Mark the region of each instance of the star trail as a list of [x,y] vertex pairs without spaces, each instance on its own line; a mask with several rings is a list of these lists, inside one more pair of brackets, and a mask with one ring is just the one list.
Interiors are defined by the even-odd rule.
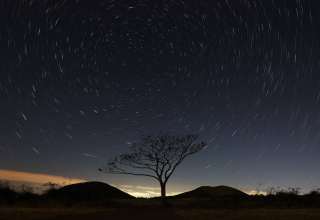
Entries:
[[319,187],[320,101],[320,18],[318,1],[294,0],[219,0],[213,1],[163,0],[159,1],[139,0],[96,0],[92,1],[78,0],[1,0],[0,8],[0,169],[68,177],[77,179],[98,180],[118,185],[137,185],[147,187],[158,186],[154,182],[136,177],[104,175],[96,171],[111,157],[127,150],[128,146],[143,135],[164,132],[182,134],[195,133],[208,143],[207,148],[183,164],[170,183],[169,192],[181,191],[203,185],[229,185],[252,191],[258,187],[265,190],[269,187],[301,187],[306,191]]

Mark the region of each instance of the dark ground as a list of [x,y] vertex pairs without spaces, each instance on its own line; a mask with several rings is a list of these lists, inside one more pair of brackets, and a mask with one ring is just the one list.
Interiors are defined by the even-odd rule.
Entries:
[[17,192],[7,187],[0,187],[0,220],[82,220],[86,219],[93,220],[113,219],[120,220],[124,219],[129,220],[142,220],[146,219],[150,220],[166,220],[171,219],[178,220],[182,219],[193,220],[201,219],[234,220],[320,220],[320,194],[318,191],[303,195],[300,195],[294,190],[276,192],[275,194],[264,196],[249,196],[235,189],[223,186],[217,187],[200,187],[192,191],[168,198],[164,200],[157,198],[148,199],[144,198],[134,198],[108,185],[93,183],[88,184],[74,185],[73,186],[59,189],[53,189],[42,195],[38,195],[31,192]]
[[116,209],[44,209],[18,208],[2,208],[0,211],[0,220],[74,220],[78,220],[91,219],[89,220],[117,219],[121,220],[123,219],[138,220],[150,219],[154,220],[161,219],[176,219],[174,220],[185,219],[189,220],[199,219],[240,220],[316,220],[320,220],[320,209],[240,209],[236,210],[232,209],[219,210],[197,209],[175,209],[171,208],[153,209],[145,209],[141,208],[129,209],[122,208]]

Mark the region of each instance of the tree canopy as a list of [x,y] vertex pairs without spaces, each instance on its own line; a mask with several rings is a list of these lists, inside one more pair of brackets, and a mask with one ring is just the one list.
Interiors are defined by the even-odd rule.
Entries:
[[185,135],[181,136],[169,135],[145,136],[138,142],[131,144],[129,153],[121,154],[108,163],[108,167],[99,170],[113,174],[124,174],[138,176],[144,176],[153,178],[160,183],[161,191],[161,196],[166,196],[166,184],[177,168],[185,158],[202,150],[207,145],[203,142],[196,142],[199,135]]

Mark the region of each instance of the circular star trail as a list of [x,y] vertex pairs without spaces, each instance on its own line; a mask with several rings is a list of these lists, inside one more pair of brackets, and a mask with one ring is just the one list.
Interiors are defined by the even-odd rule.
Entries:
[[307,190],[317,187],[320,179],[318,158],[320,139],[320,61],[320,18],[318,1],[288,0],[191,1],[175,0],[150,1],[146,0],[127,1],[43,0],[3,0],[0,4],[0,59],[0,168],[88,179],[96,179],[118,184],[142,184],[144,180],[128,177],[118,177],[98,174],[97,169],[111,157],[127,150],[128,146],[145,134],[164,132],[184,134],[196,133],[208,143],[208,148],[182,165],[172,181],[172,190],[197,186],[222,184],[253,189],[259,186],[299,186]]

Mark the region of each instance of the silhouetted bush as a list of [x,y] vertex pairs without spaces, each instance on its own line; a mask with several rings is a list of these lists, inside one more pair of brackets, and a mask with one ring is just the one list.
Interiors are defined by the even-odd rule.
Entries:
[[10,188],[9,184],[4,182],[0,182],[0,203],[1,205],[8,204],[13,204],[18,198],[18,193],[14,191],[14,190]]

